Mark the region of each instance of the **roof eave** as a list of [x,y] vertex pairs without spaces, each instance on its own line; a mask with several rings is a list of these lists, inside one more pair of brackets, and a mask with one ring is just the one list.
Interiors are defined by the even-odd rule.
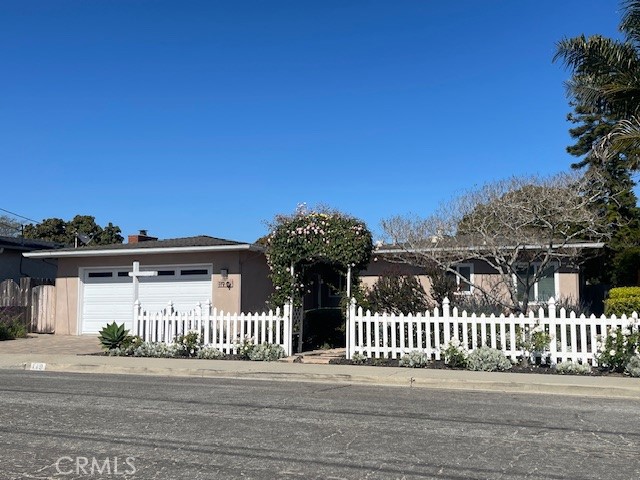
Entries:
[[[414,253],[453,250],[461,250],[466,251],[481,250],[482,246],[470,246],[468,247],[462,247],[448,248],[444,247],[422,248],[411,248],[407,249],[403,248],[387,249],[382,248],[375,250],[375,254]],[[604,247],[604,242],[582,242],[580,243],[576,243],[556,246],[558,249],[575,248],[587,248],[598,249]],[[519,248],[524,250],[529,249],[543,249],[547,246],[539,245],[525,245],[517,246],[514,245],[510,246],[504,246],[503,249],[510,249]]]
[[253,244],[240,244],[236,245],[195,246],[185,247],[160,247],[142,248],[120,249],[101,249],[91,250],[79,249],[71,251],[40,251],[23,253],[23,256],[30,258],[71,258],[94,257],[142,255],[173,253],[199,253],[214,252],[237,251],[264,251],[260,246]]

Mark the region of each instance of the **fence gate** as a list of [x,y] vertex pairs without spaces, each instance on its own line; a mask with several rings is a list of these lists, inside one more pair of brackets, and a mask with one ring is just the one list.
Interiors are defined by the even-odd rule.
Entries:
[[53,333],[54,329],[55,301],[55,288],[51,279],[36,279],[28,277],[20,278],[20,284],[10,279],[0,282],[0,307],[9,307],[18,312],[29,332],[48,333]]

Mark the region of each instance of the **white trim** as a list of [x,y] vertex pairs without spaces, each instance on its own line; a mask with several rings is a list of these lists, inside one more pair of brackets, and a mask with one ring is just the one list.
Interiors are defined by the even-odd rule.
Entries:
[[[556,261],[550,261],[546,268],[553,267],[554,269],[554,297],[556,300],[560,298],[560,271],[561,265]],[[533,298],[530,298],[528,302],[531,305],[546,304],[547,300],[539,301],[539,281],[536,281],[533,285]],[[517,263],[515,267],[530,265],[534,267],[534,274],[540,267],[541,262],[533,262],[529,264],[523,263]],[[513,273],[512,277],[516,287],[516,292],[518,289],[517,275]]]
[[[451,248],[445,247],[421,248],[386,248],[374,249],[374,253],[379,254],[392,254],[430,252],[445,251],[472,251],[483,250],[483,246],[478,246],[456,247]],[[566,244],[552,245],[552,248],[562,249],[575,248],[592,248],[596,249],[604,247],[604,242],[581,242],[579,243],[570,243]],[[521,250],[534,249],[546,249],[549,245],[540,245],[532,244],[530,245],[507,245],[496,247],[501,250],[511,250],[516,248]]]
[[152,254],[173,253],[193,253],[223,251],[243,251],[247,250],[262,251],[261,247],[251,244],[241,244],[239,245],[202,246],[184,247],[165,247],[143,248],[91,250],[85,250],[81,248],[77,250],[57,251],[56,250],[35,252],[23,253],[24,256],[30,258],[49,258],[72,257],[91,257],[114,256],[123,256]]
[[[474,274],[474,267],[473,263],[464,263],[460,263],[456,264],[451,268],[455,269],[458,274],[453,274],[456,282],[456,285],[458,289],[454,294],[461,295],[473,295],[475,281]],[[463,282],[460,277],[459,267],[468,267],[470,271],[469,276],[469,283]],[[463,284],[469,286],[469,290],[460,290],[460,285]]]

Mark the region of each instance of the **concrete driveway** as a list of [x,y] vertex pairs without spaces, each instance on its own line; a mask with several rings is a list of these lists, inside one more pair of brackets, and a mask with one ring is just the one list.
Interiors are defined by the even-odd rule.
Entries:
[[37,354],[82,355],[102,352],[97,335],[76,336],[43,334],[29,334],[28,338],[5,341],[0,341],[0,354]]

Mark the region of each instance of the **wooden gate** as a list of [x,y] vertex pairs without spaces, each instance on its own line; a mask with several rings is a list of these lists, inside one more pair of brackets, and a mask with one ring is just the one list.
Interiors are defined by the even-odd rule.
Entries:
[[6,280],[0,283],[0,307],[15,307],[21,316],[23,322],[29,332],[46,333],[54,333],[55,327],[55,288],[51,279],[37,279],[27,277],[21,278],[19,284],[12,280]]

